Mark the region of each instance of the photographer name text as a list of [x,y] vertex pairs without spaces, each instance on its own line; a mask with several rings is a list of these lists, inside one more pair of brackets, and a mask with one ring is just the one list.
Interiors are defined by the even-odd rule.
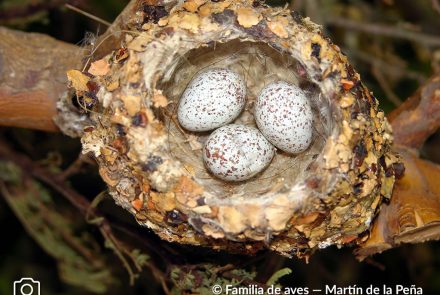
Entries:
[[223,288],[217,284],[212,290],[214,294],[239,295],[257,294],[280,295],[304,295],[315,294],[338,295],[414,295],[423,294],[423,289],[414,285],[408,286],[401,285],[389,286],[385,285],[381,286],[376,286],[372,285],[364,287],[353,285],[342,287],[335,285],[327,285],[322,289],[314,289],[307,287],[286,287],[270,286],[266,289],[255,285],[244,287],[243,286],[239,287],[231,285],[227,285]]

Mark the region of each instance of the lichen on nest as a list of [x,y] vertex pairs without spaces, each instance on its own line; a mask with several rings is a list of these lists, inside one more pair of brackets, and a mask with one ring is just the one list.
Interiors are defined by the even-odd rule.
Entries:
[[[95,125],[86,127],[82,140],[84,153],[93,153],[100,165],[100,172],[116,202],[134,215],[140,224],[146,225],[167,240],[241,252],[252,253],[263,247],[268,247],[285,255],[307,255],[314,249],[335,244],[342,245],[360,241],[365,235],[382,201],[390,197],[395,177],[394,167],[400,160],[390,150],[391,130],[377,101],[363,84],[338,47],[324,37],[317,26],[286,9],[272,8],[245,0],[213,2],[201,0],[166,6],[160,5],[161,1],[141,4],[127,27],[122,46],[99,61],[95,61],[88,73],[70,72],[69,78],[79,97],[96,97],[97,103],[88,107],[89,116]],[[244,75],[249,93],[247,107],[237,121],[252,125],[252,105],[258,92],[267,84],[277,79],[288,81],[306,90],[312,99],[314,113],[314,141],[307,151],[297,156],[278,153],[270,167],[255,178],[239,184],[225,183],[207,174],[200,156],[200,147],[203,137],[180,129],[175,117],[175,108],[181,94],[194,74],[205,68],[222,65]],[[108,71],[98,70],[107,64]]]

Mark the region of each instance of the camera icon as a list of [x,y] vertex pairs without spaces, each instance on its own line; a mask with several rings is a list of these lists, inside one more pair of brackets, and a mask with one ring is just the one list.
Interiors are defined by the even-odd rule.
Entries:
[[32,279],[33,278],[21,278],[20,280],[16,281],[14,281],[13,288],[13,295],[40,295],[40,282]]

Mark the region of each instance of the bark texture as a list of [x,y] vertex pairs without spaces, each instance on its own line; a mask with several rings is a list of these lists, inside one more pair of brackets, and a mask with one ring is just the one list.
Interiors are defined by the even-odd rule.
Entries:
[[67,83],[66,70],[72,68],[76,68],[80,65],[82,57],[82,51],[76,46],[56,40],[48,36],[34,33],[25,33],[0,27],[0,125],[37,129],[47,131],[57,131],[58,128],[53,121],[53,117],[57,114],[56,102],[67,93]]
[[440,127],[440,76],[434,76],[403,104],[389,115],[390,120],[394,131],[395,143],[394,149],[401,154],[405,167],[405,173],[402,179],[397,180],[390,203],[382,205],[380,214],[374,223],[369,238],[355,252],[360,260],[372,255],[397,246],[403,243],[418,243],[426,241],[440,239],[440,166],[428,161],[419,158],[418,151],[430,135],[434,133]]

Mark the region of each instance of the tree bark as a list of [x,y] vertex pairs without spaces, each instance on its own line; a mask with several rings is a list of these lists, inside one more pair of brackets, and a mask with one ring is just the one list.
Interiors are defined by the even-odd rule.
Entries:
[[417,149],[421,148],[426,139],[435,132],[440,126],[440,76],[436,76],[432,78],[401,106],[392,112],[388,117],[392,124],[395,144]]
[[393,128],[395,147],[402,157],[406,168],[404,177],[396,182],[390,204],[383,205],[379,214],[374,223],[368,240],[363,244],[355,252],[359,259],[363,259],[374,254],[396,247],[403,243],[419,243],[430,240],[440,240],[440,185],[438,181],[440,177],[440,165],[418,158],[418,149],[422,147],[427,138],[435,132],[440,126],[440,76],[434,76],[410,98],[388,116]]
[[0,125],[35,129],[54,132],[58,130],[52,119],[56,114],[56,101],[67,92],[67,78],[65,73],[69,69],[77,68],[81,63],[82,51],[79,47],[57,40],[45,35],[33,33],[25,33],[0,27]]

